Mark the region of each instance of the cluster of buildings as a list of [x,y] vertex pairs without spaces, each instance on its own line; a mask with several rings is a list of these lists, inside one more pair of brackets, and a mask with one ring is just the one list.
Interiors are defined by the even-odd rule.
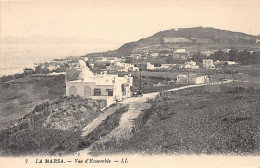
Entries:
[[140,54],[141,53],[134,53],[130,54],[129,58],[136,59],[146,59],[150,57],[154,58],[159,57],[173,57],[174,60],[186,60],[191,57],[190,56],[189,52],[184,49],[177,49],[173,51],[171,50],[166,50],[155,52],[154,51],[152,52]]
[[159,66],[155,66],[155,65],[150,63],[149,61],[147,64],[146,62],[146,69],[149,70],[154,70],[165,69],[169,69],[174,65],[172,64],[162,64]]
[[[149,62],[142,62],[133,64],[129,63],[126,63],[124,57],[95,57],[89,60],[85,57],[84,60],[80,60],[76,63],[74,62],[70,63],[70,68],[67,68],[66,79],[66,96],[79,96],[85,98],[90,98],[96,100],[100,103],[100,107],[104,108],[112,104],[117,101],[121,101],[122,99],[127,98],[131,96],[131,91],[133,84],[133,77],[131,76],[131,72],[135,77],[136,71],[153,70],[168,70],[175,66],[179,66],[179,68],[192,69],[199,69],[199,66],[208,69],[215,68],[216,65],[224,64],[222,63],[224,62],[216,61],[215,62],[211,59],[203,59],[202,65],[197,65],[196,61],[189,60],[190,56],[189,52],[184,49],[178,49],[169,53],[169,51],[165,52],[156,52],[147,54],[146,56],[154,57],[165,56],[171,56],[175,60],[187,61],[183,64],[152,64]],[[178,74],[174,83],[182,84],[199,84],[208,83],[209,79],[207,75],[185,74]],[[138,59],[144,56],[141,54],[131,54],[129,57]],[[170,84],[168,83],[159,82],[158,84],[154,84],[153,87],[160,87]],[[98,74],[94,67],[97,64],[102,64],[104,68],[101,69],[98,67],[95,68],[102,72]],[[232,65],[236,63],[229,61],[225,61],[228,65]],[[205,54],[208,55],[213,54],[209,51],[205,51]],[[59,66],[54,64],[50,64],[47,66]]]
[[215,67],[214,63],[212,59],[203,59],[203,67],[208,69],[212,68],[216,68]]
[[94,62],[99,63],[110,63],[110,64],[115,62],[119,62],[123,61],[123,59],[118,57],[95,57],[91,60]]
[[113,71],[124,72],[139,71],[139,68],[134,66],[134,65],[126,63],[116,62],[111,63],[110,65],[106,66],[106,70],[109,71]]
[[176,60],[187,60],[189,57],[189,52],[188,52],[184,49],[177,49],[177,50],[173,52],[173,58]]
[[197,62],[195,62],[191,60],[192,61],[186,61],[184,67],[184,68],[189,69],[199,69],[199,66],[195,63]]

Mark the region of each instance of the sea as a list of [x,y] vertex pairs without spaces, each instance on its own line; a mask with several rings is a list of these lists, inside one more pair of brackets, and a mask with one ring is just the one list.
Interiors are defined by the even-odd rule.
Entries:
[[22,73],[24,68],[30,68],[35,67],[36,64],[52,60],[58,58],[65,58],[69,56],[82,56],[88,53],[99,52],[115,49],[118,47],[113,44],[109,45],[110,44],[92,44],[94,45],[86,44],[0,44],[0,76],[9,75],[18,73]]

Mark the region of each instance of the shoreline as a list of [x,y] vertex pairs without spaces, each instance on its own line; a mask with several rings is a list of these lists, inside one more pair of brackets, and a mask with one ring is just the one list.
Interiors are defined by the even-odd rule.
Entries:
[[34,66],[28,67],[30,66],[25,66],[27,67],[20,67],[6,68],[0,68],[0,77],[11,75],[20,74],[24,72],[23,69],[28,68],[34,68]]

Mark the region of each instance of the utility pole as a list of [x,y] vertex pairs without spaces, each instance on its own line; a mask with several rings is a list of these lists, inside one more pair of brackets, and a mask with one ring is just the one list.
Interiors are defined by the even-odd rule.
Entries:
[[188,72],[188,79],[187,83],[189,86],[190,81],[189,83],[190,79],[190,72]]
[[141,73],[142,69],[139,70],[140,74],[140,78],[139,83],[140,81],[139,86],[139,92],[141,92],[141,86],[142,78]]

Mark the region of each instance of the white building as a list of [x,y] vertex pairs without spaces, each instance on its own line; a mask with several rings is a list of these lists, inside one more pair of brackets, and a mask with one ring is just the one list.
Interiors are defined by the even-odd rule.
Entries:
[[160,68],[161,69],[170,69],[172,65],[173,64],[162,64]]
[[188,52],[184,49],[177,49],[177,50],[173,52],[173,58],[176,60],[187,60],[189,56],[189,52]]
[[206,68],[214,68],[215,66],[212,59],[203,59],[203,67]]
[[132,71],[139,71],[139,68],[135,67],[134,66],[134,65],[126,63],[117,62],[113,62],[115,63],[112,63],[108,66],[106,66],[106,70],[111,71],[125,72]]
[[139,71],[139,68],[134,66],[130,66],[132,67],[129,67],[128,71],[130,72]]
[[94,57],[94,62],[103,63],[109,63],[118,62],[122,61],[122,59],[117,57],[96,57],[95,59]]
[[154,65],[149,62],[147,64],[147,69],[151,70],[155,69]]
[[212,55],[212,53],[213,55],[215,51],[212,51],[208,50],[206,51],[201,51],[201,54],[208,56]]
[[234,61],[227,61],[227,64],[230,65],[237,65],[238,63]]
[[198,76],[194,74],[187,75],[181,74],[176,76],[178,77],[177,78],[176,83],[181,84],[204,84],[209,82],[209,80],[208,76],[204,75],[200,76]]
[[79,96],[85,98],[89,98],[97,100],[101,102],[102,102],[101,108],[106,107],[118,100],[123,100],[121,99],[126,98],[130,97],[131,93],[130,88],[132,85],[133,79],[130,74],[126,75],[123,77],[119,77],[118,75],[106,74],[98,74],[94,75],[89,69],[87,66],[83,67],[81,72],[79,75],[77,80],[71,81],[66,82],[66,96]]
[[184,68],[189,69],[199,69],[199,66],[195,64],[197,63],[195,62],[191,60],[192,61],[186,61],[184,67]]
[[151,70],[160,69],[167,69],[171,68],[172,64],[161,64],[161,66],[157,67],[156,68],[153,63],[152,65],[149,61],[147,64],[147,69]]
[[150,53],[150,56],[153,57],[158,57],[159,55],[159,53]]
[[140,54],[130,54],[130,56],[128,57],[136,59],[139,59],[143,56]]

